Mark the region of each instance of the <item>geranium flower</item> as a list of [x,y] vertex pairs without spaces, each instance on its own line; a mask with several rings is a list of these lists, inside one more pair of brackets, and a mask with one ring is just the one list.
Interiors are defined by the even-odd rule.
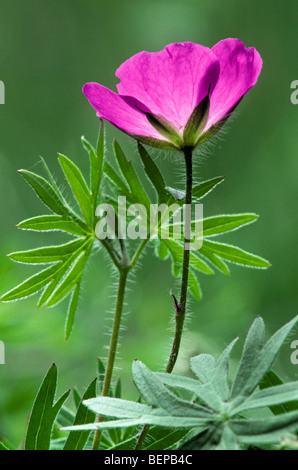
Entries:
[[117,86],[118,94],[97,83],[84,84],[83,91],[99,117],[108,121],[113,125],[141,142],[157,147],[173,149],[182,149],[186,147],[194,147],[203,142],[219,130],[229,117],[242,98],[256,83],[262,67],[262,60],[255,48],[247,48],[239,39],[225,39],[216,44],[212,49],[190,42],[169,44],[160,52],[140,52],[129,59],[120,66],[116,73],[121,82]]

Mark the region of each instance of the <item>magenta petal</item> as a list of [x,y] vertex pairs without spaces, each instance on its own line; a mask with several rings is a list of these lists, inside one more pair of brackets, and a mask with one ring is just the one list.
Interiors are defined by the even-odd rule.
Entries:
[[97,112],[98,116],[108,121],[113,125],[125,132],[132,135],[140,135],[161,140],[165,140],[151,125],[144,114],[135,107],[130,105],[116,93],[97,83],[86,83],[83,88],[83,92],[93,107]]
[[228,113],[232,110],[239,101],[256,83],[262,67],[262,60],[259,54],[255,48],[246,48],[244,44],[237,39],[225,39],[215,45],[212,50],[219,60],[221,69],[219,78],[211,98],[210,110],[206,130],[219,121]]
[[142,109],[165,118],[179,129],[184,127],[193,110],[206,95],[211,83],[211,94],[219,75],[219,61],[210,49],[200,45],[187,42],[171,44],[161,51],[153,53],[145,52],[138,53],[122,64],[116,72],[116,76],[122,81],[117,86],[118,92],[122,95],[126,95],[134,98],[144,105]]

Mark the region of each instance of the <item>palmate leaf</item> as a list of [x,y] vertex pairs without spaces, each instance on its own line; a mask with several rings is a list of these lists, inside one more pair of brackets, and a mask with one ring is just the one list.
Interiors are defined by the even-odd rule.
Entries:
[[83,138],[83,145],[88,151],[90,158],[90,190],[79,168],[66,156],[59,154],[59,161],[73,194],[79,205],[85,221],[80,218],[67,203],[54,178],[42,157],[41,160],[48,180],[27,170],[19,170],[21,174],[42,201],[54,214],[35,217],[20,222],[17,227],[23,230],[30,230],[42,232],[59,231],[66,232],[76,237],[63,245],[42,247],[8,254],[9,258],[20,263],[33,264],[50,264],[53,265],[32,276],[2,296],[1,300],[6,302],[25,298],[43,290],[37,306],[53,306],[71,294],[65,327],[66,340],[72,331],[79,295],[82,274],[91,252],[95,236],[95,210],[102,177],[104,152],[104,141],[103,126],[101,126],[96,150]]
[[43,381],[35,400],[31,414],[27,430],[25,442],[25,450],[49,450],[52,431],[57,415],[66,399],[69,397],[70,390],[63,394],[59,400],[55,403],[54,403],[57,384],[57,368],[55,364],[53,364]]
[[[116,418],[113,420],[79,426],[66,427],[65,430],[74,431],[121,428],[136,426],[144,424],[157,426],[162,428],[183,429],[192,428],[191,435],[184,440],[179,448],[193,450],[231,450],[246,449],[249,445],[279,444],[283,437],[289,437],[289,433],[298,429],[298,410],[263,419],[243,419],[243,413],[247,411],[292,402],[298,398],[298,382],[276,385],[257,391],[258,386],[269,369],[281,346],[298,321],[298,316],[274,334],[261,349],[264,339],[264,322],[259,318],[253,323],[245,343],[239,367],[231,387],[228,379],[229,357],[236,340],[229,345],[217,361],[212,356],[204,354],[192,358],[191,365],[199,380],[163,373],[154,373],[139,361],[134,361],[133,368],[134,381],[147,405],[111,398],[100,397],[83,402],[89,409],[99,414]],[[184,400],[166,388],[183,389],[194,393],[201,403]],[[253,367],[249,365],[251,360]]]
[[[38,308],[47,303],[50,298],[52,298],[54,294],[62,282],[64,282],[66,277],[74,266],[80,255],[88,250],[88,254],[92,248],[93,240],[89,238],[82,240],[80,244],[79,243],[76,250],[71,253],[60,262],[58,266],[59,269],[56,272],[51,281],[44,290],[38,302],[37,306]],[[82,266],[81,274],[82,275],[84,266]]]

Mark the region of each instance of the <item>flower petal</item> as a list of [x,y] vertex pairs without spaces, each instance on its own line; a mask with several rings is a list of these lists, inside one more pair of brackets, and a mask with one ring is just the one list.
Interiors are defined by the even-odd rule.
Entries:
[[220,62],[220,75],[217,83],[211,98],[211,102],[208,122],[205,130],[208,129],[219,121],[235,107],[240,100],[256,83],[262,67],[262,60],[258,51],[254,48],[246,48],[244,44],[237,39],[225,39],[216,44],[212,49],[214,53],[218,58]]
[[187,42],[171,44],[161,51],[153,53],[145,52],[138,53],[122,64],[116,72],[116,76],[122,81],[117,85],[118,93],[134,98],[137,102],[140,109],[163,117],[180,129],[185,126],[193,110],[203,98],[207,95],[210,84],[212,92],[219,76],[219,61],[210,49],[200,45]]
[[96,83],[88,83],[83,86],[83,92],[93,107],[97,112],[98,116],[108,121],[113,125],[125,132],[131,135],[141,135],[146,137],[163,141],[165,140],[149,122],[145,115],[135,107],[130,105],[129,103],[116,93],[101,85]]

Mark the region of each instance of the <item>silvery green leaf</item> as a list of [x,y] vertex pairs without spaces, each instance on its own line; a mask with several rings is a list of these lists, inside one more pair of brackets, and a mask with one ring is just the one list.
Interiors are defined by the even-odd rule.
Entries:
[[142,396],[151,406],[161,408],[167,412],[171,416],[187,416],[203,418],[207,418],[209,414],[207,410],[200,406],[178,398],[165,387],[160,379],[141,362],[135,360],[133,364],[133,375],[135,383]]
[[195,356],[190,359],[190,363],[192,371],[193,371],[204,385],[204,383],[208,383],[210,382],[215,370],[216,364],[214,357],[208,354],[202,354]]
[[260,359],[261,352],[264,346],[265,340],[265,326],[262,317],[257,317],[253,323],[248,333],[243,349],[242,355],[238,369],[235,375],[232,387],[231,397],[234,398],[238,395],[240,395],[245,387],[254,370],[257,366]]
[[279,385],[272,387],[256,392],[249,398],[240,405],[234,412],[235,414],[239,412],[240,413],[247,410],[265,407],[270,407],[290,402],[298,399],[298,386],[297,382],[291,382],[285,384]]
[[247,420],[235,420],[230,422],[231,429],[237,436],[240,441],[249,444],[255,444],[253,445],[269,443],[272,444],[280,442],[282,438],[287,436],[292,431],[298,430],[298,411],[292,412],[273,417],[267,417],[266,419],[254,420],[253,419]]
[[237,407],[245,401],[250,396],[266,374],[270,369],[281,347],[291,331],[295,326],[298,320],[298,316],[297,316],[289,322],[275,333],[268,341],[258,354],[258,360],[254,368],[250,372],[249,376],[239,391],[238,395],[234,397],[233,401],[234,407]]

